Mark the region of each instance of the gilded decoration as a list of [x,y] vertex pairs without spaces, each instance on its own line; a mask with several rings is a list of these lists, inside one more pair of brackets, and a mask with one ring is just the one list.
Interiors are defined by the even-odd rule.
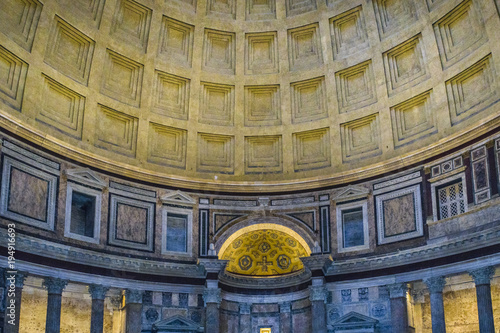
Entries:
[[301,270],[304,266],[299,258],[308,256],[307,252],[300,242],[288,234],[278,230],[262,229],[248,232],[241,235],[232,241],[230,245],[224,250],[221,259],[229,261],[226,267],[227,271],[239,274],[258,276],[267,276],[280,275],[295,272]]

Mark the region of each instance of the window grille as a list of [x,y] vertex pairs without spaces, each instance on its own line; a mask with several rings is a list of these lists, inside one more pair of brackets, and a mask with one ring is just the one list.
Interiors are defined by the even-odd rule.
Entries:
[[439,211],[440,219],[443,219],[465,213],[465,198],[463,186],[462,182],[458,182],[438,189]]

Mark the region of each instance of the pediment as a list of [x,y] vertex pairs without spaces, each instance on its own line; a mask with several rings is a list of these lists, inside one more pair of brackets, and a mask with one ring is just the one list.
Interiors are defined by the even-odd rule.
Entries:
[[66,175],[69,180],[75,181],[79,183],[85,184],[100,188],[103,188],[107,186],[107,183],[93,171],[87,168],[83,168],[79,169],[72,169],[66,170]]
[[160,198],[162,202],[173,204],[189,205],[191,206],[196,204],[196,201],[190,196],[178,190],[167,193]]
[[340,191],[332,200],[337,201],[345,201],[354,199],[367,197],[369,193],[369,189],[363,187],[352,185],[350,185]]
[[171,317],[158,322],[152,325],[152,331],[160,333],[163,332],[203,332],[203,328],[201,327],[195,322],[187,318],[177,315],[172,317]]
[[356,312],[349,312],[349,313],[339,318],[331,324],[336,328],[342,328],[347,329],[351,327],[353,328],[355,327],[359,328],[360,327],[366,327],[371,328],[375,326],[378,322],[378,320],[372,318],[361,314]]

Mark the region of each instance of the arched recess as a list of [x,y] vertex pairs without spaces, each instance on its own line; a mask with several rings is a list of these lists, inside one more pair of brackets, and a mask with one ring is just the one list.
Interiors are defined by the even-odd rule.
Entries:
[[294,222],[278,217],[257,217],[241,221],[233,225],[224,231],[217,239],[214,245],[218,254],[222,254],[229,245],[238,237],[251,231],[266,229],[278,230],[284,232],[297,239],[310,256],[316,240],[313,233],[299,226]]

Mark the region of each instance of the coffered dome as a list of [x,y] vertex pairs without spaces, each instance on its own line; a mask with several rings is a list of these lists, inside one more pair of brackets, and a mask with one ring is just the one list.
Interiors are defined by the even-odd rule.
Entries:
[[147,182],[195,189],[255,192],[264,190],[277,192],[318,187],[350,182],[413,165],[437,155],[489,130],[498,122],[497,53],[497,21],[488,18],[497,14],[475,1],[314,1],[188,0],[154,1],[150,0],[84,1],[3,1],[0,12],[2,76],[2,125],[14,133],[47,149],[79,162]]

